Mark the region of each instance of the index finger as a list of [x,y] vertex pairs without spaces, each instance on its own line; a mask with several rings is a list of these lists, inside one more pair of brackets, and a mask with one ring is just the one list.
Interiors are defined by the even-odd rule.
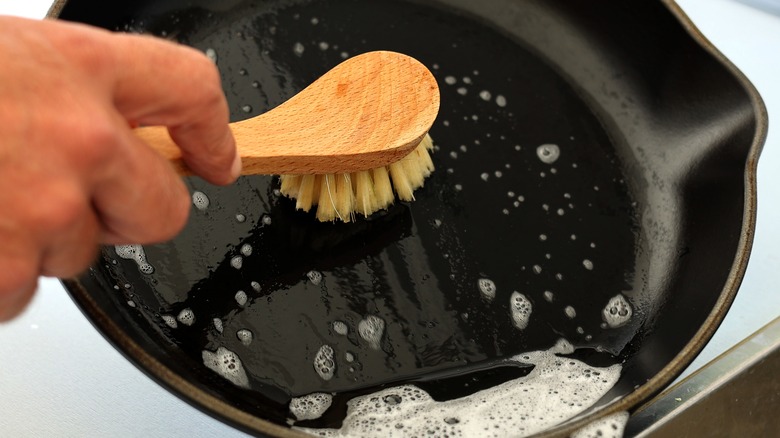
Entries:
[[213,183],[228,184],[235,180],[240,172],[240,159],[236,153],[234,139],[228,126],[229,112],[216,65],[207,57],[195,49],[148,36],[126,35],[115,35],[114,91],[114,104],[123,116],[142,125],[159,125],[168,127],[171,137],[181,149],[183,159],[196,174]]

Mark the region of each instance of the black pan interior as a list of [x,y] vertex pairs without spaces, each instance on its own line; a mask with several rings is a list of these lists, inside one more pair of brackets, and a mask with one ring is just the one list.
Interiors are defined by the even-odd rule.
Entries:
[[[437,169],[411,203],[397,203],[386,212],[349,224],[319,224],[278,193],[276,177],[246,177],[230,188],[215,188],[194,177],[187,181],[193,191],[205,192],[211,203],[205,211],[194,208],[187,229],[170,243],[145,247],[154,274],[141,273],[134,261],[121,259],[108,247],[91,271],[70,286],[77,300],[102,312],[128,337],[166,367],[209,394],[253,415],[285,425],[289,398],[317,391],[336,392],[337,407],[353,396],[391,384],[416,381],[438,399],[453,398],[526,373],[529,369],[500,366],[500,359],[520,352],[546,349],[563,336],[578,348],[575,356],[595,365],[624,363],[622,378],[601,404],[626,395],[652,378],[688,344],[722,297],[735,262],[743,230],[746,158],[756,130],[755,110],[738,80],[688,36],[675,17],[660,2],[626,6],[619,2],[514,2],[336,1],[112,2],[73,0],[66,4],[59,17],[122,31],[149,33],[191,45],[215,55],[234,121],[257,115],[283,102],[341,60],[369,50],[395,50],[416,57],[431,69],[441,86],[442,110],[431,132],[437,146],[434,159]],[[224,346],[238,354],[248,371],[252,390],[239,389],[204,367],[201,352]],[[601,309],[618,293],[626,297],[634,311],[628,323],[616,329],[605,326]],[[378,351],[358,339],[357,324],[370,314],[382,318],[387,326]],[[508,297],[516,290],[533,302],[531,324],[523,331],[512,326]],[[324,382],[313,369],[313,357],[322,344],[331,345],[339,358],[335,378]],[[160,315],[175,315],[188,308],[197,316],[192,326],[167,327]],[[238,270],[229,263],[246,243],[254,249]],[[496,284],[495,299],[486,300],[477,287],[483,278]],[[316,425],[338,426],[340,410],[334,409]],[[252,331],[255,340],[244,346],[235,334],[243,328]],[[346,322],[350,333],[343,337],[332,330],[334,321]],[[245,290],[249,303],[240,307],[233,296]],[[546,154],[555,150],[541,145],[555,145],[561,154],[553,163]],[[215,317],[224,322],[221,334],[212,324]],[[341,360],[348,351],[356,357],[354,364]],[[309,274],[322,274],[321,283],[312,282]]]

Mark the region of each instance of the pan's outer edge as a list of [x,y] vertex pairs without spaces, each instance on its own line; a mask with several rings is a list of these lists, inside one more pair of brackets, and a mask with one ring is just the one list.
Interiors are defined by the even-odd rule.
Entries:
[[[756,131],[747,157],[745,171],[745,196],[743,214],[743,224],[734,263],[727,278],[725,286],[712,311],[693,338],[674,359],[644,385],[625,397],[597,412],[538,435],[540,437],[565,437],[594,420],[620,412],[636,409],[637,405],[658,393],[684,370],[712,337],[728,312],[743,279],[748,263],[755,233],[757,206],[757,164],[768,132],[768,115],[765,105],[756,88],[742,72],[705,37],[675,0],[659,0],[666,6],[695,42],[712,56],[736,78],[748,95],[756,115]],[[170,390],[186,402],[210,415],[215,415],[227,423],[252,434],[267,433],[282,437],[295,437],[306,436],[287,428],[259,419],[199,390],[196,386],[181,378],[147,353],[121,331],[91,299],[77,279],[62,279],[63,284],[99,331],[126,357],[154,380]],[[45,16],[56,20],[69,0],[55,0]]]

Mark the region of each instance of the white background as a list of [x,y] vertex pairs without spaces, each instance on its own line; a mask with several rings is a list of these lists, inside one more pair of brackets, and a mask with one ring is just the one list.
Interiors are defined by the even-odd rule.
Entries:
[[[244,435],[196,410],[161,388],[128,362],[105,341],[82,315],[56,280],[42,279],[39,290],[30,308],[19,318],[8,324],[0,325],[0,435],[18,437],[175,436],[180,437],[238,437]],[[753,254],[742,286],[734,305],[715,337],[685,373],[698,368],[780,314],[780,294],[776,291],[780,280],[780,204],[780,137],[771,128],[759,165],[759,210]],[[770,127],[780,125],[780,46],[780,17],[749,5],[749,0],[680,0],[680,4],[700,29],[755,85],[764,99],[770,115]],[[51,2],[44,0],[0,0],[0,14],[18,15],[37,18],[44,16]],[[777,0],[751,0],[755,4],[774,5],[774,11],[780,10]]]

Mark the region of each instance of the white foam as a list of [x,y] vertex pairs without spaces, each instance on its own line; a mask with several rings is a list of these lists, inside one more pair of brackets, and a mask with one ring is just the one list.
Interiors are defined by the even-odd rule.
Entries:
[[335,332],[340,335],[347,335],[348,331],[348,327],[347,324],[342,321],[334,321],[332,325],[334,332]]
[[304,396],[291,399],[289,406],[289,411],[298,420],[311,420],[320,418],[325,411],[332,405],[332,395],[327,393],[313,393]]
[[335,375],[336,363],[334,357],[334,352],[333,348],[326,344],[323,344],[315,355],[313,366],[318,375],[324,380],[329,380]]
[[570,306],[566,306],[564,309],[564,312],[568,318],[572,319],[576,317],[576,311],[574,307]]
[[582,263],[583,263],[583,266],[588,270],[593,270],[594,266],[592,261],[588,259],[584,259]]
[[237,339],[238,338],[241,342],[241,343],[248,346],[252,342],[253,338],[253,334],[250,330],[246,329],[241,329],[236,332]]
[[495,100],[496,104],[500,107],[504,107],[507,105],[507,101],[505,97],[502,95],[497,95],[496,99]]
[[239,306],[244,306],[247,302],[248,298],[246,293],[242,290],[238,290],[234,296],[234,297]]
[[489,91],[485,90],[484,90],[479,93],[480,98],[481,98],[485,101],[490,101],[491,97],[491,93]]
[[192,194],[192,200],[193,204],[197,209],[202,211],[207,209],[210,204],[210,200],[206,194],[200,191],[194,191]]
[[307,272],[307,276],[311,283],[315,285],[319,285],[323,278],[323,274],[315,270],[314,270]]
[[195,315],[193,311],[189,308],[185,308],[178,313],[177,319],[179,322],[187,326],[191,326],[195,321]]
[[178,324],[176,320],[172,315],[166,315],[168,314],[164,315],[161,315],[161,317],[165,323],[167,325],[171,328],[175,328],[174,329],[178,327]]
[[622,438],[623,436],[626,424],[629,418],[629,412],[622,411],[607,416],[601,419],[597,420],[582,428],[574,432],[570,438]]
[[466,95],[467,93],[467,89],[464,87],[460,87],[456,90],[458,94],[462,95]]
[[207,350],[202,350],[202,359],[205,366],[235,385],[244,388],[250,388],[249,381],[240,359],[237,354],[223,347],[219,347],[215,353]]
[[482,296],[488,300],[493,300],[495,297],[497,289],[495,283],[491,280],[486,278],[482,278],[477,281],[478,288]]
[[261,222],[265,225],[270,225],[272,224],[272,220],[271,216],[267,215],[263,215]]
[[557,145],[553,144],[543,144],[538,146],[536,150],[537,156],[542,162],[547,164],[551,164],[558,160],[560,156],[560,149]]
[[453,76],[446,76],[444,80],[446,84],[450,85],[454,85],[457,81],[457,79]]
[[243,214],[239,214],[241,213],[237,214],[236,215],[235,217],[237,222],[241,223],[245,222],[246,218],[247,217]]
[[300,57],[303,53],[305,49],[303,45],[299,42],[296,42],[293,47],[293,50],[294,54]]
[[261,287],[260,283],[256,281],[252,281],[250,284],[250,285],[254,291],[259,292],[261,291]]
[[379,350],[381,341],[385,327],[385,321],[379,317],[373,315],[369,315],[358,323],[358,333],[362,339],[366,341],[372,349]]
[[221,319],[217,318],[213,318],[213,324],[216,330],[220,333],[224,332],[223,331],[223,323]]
[[528,375],[461,398],[440,402],[433,399],[428,393],[413,385],[401,385],[349,400],[345,418],[340,429],[296,428],[305,432],[322,436],[341,437],[362,437],[371,436],[394,437],[421,436],[462,436],[467,437],[490,436],[527,436],[543,431],[574,417],[594,404],[615,385],[620,375],[621,365],[614,365],[606,368],[592,367],[575,359],[563,358],[556,355],[572,353],[574,349],[566,340],[560,340],[551,350],[527,353],[512,357],[507,361],[536,365]]
[[526,296],[514,290],[510,298],[510,309],[513,322],[517,328],[523,330],[528,326],[532,310],[532,304]]
[[248,257],[252,255],[253,249],[251,245],[249,244],[243,244],[240,248],[240,253],[244,256]]
[[237,269],[241,269],[243,265],[243,260],[242,256],[238,255],[235,256],[230,259],[230,264],[233,268]]
[[620,327],[628,322],[632,315],[632,308],[626,299],[620,294],[618,294],[610,299],[605,307],[602,311],[602,317],[609,327],[614,328]]
[[218,59],[218,57],[216,51],[212,48],[208,48],[205,50],[205,54],[212,62],[217,63]]
[[543,296],[545,300],[551,303],[553,301],[554,297],[554,293],[552,291],[546,290],[548,291],[544,291]]
[[329,44],[328,43],[323,41],[318,44],[318,47],[321,49],[319,50],[325,51],[329,48]]
[[148,263],[143,247],[141,245],[133,244],[127,245],[115,245],[115,252],[120,258],[134,260],[137,265],[140,272],[148,275],[153,273],[154,269],[152,265]]

